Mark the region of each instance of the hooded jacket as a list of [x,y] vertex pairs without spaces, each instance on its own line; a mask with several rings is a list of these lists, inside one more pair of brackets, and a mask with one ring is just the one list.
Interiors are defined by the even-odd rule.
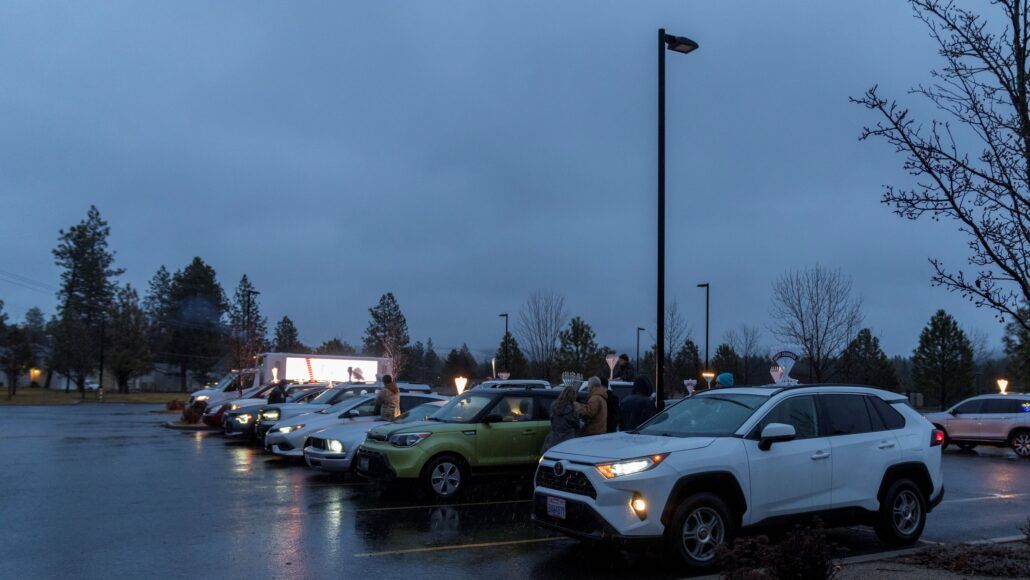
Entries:
[[578,436],[582,424],[582,420],[576,410],[573,402],[559,409],[554,405],[551,410],[550,421],[550,430],[542,446],[541,453],[545,452],[552,447],[558,444]]
[[603,386],[591,388],[589,393],[587,402],[582,406],[580,413],[586,423],[582,431],[582,435],[586,436],[603,434],[607,432],[608,414],[608,409],[607,400],[608,396],[607,389]]
[[633,430],[656,414],[656,407],[650,396],[650,388],[646,380],[638,378],[634,383],[632,394],[624,399],[620,405],[621,429],[626,430]]

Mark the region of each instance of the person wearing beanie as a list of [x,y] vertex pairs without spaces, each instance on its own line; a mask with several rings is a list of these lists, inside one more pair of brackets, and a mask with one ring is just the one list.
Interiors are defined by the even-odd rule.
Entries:
[[734,378],[732,373],[720,373],[716,378],[716,388],[725,388],[734,386]]
[[650,383],[646,377],[640,376],[635,379],[631,394],[622,401],[619,408],[621,429],[625,431],[634,430],[656,414],[655,402],[650,398],[651,387]]

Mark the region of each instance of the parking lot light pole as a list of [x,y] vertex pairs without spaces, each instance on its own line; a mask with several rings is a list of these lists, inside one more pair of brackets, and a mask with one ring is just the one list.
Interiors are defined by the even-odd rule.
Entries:
[[509,360],[508,345],[508,333],[509,313],[503,313],[498,316],[503,317],[505,321],[505,328],[504,337],[502,341],[504,357],[504,370],[509,373],[511,372]]
[[657,267],[657,302],[656,306],[657,326],[656,348],[655,352],[656,364],[656,404],[659,411],[664,408],[664,392],[665,320],[665,73],[665,54],[667,50],[687,54],[699,48],[698,44],[690,39],[666,34],[665,29],[659,29],[658,35],[658,188]]
[[710,326],[709,322],[710,318],[710,284],[706,282],[698,284],[697,287],[701,288],[705,288],[706,293],[705,322],[705,361],[704,370],[709,370],[709,349],[710,345],[709,336],[709,330]]

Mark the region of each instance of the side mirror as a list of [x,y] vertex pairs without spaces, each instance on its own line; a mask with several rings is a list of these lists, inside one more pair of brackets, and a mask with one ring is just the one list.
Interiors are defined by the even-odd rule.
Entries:
[[503,416],[496,414],[490,414],[485,417],[482,422],[485,424],[499,423],[503,421]]
[[796,429],[791,425],[779,423],[770,423],[762,430],[758,446],[761,451],[768,451],[771,447],[773,443],[789,441],[796,438]]
[[361,412],[357,409],[352,409],[347,412],[348,417],[359,417]]
[[956,416],[958,413],[957,409],[954,408],[948,411],[952,416]]

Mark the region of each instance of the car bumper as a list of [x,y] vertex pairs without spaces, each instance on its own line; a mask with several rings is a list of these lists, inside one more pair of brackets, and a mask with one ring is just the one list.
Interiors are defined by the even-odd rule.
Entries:
[[323,471],[332,472],[350,472],[352,464],[352,459],[350,455],[346,453],[334,453],[308,446],[303,452],[306,463],[309,467]]
[[226,436],[234,437],[249,436],[253,436],[254,432],[254,422],[252,421],[242,424],[235,420],[235,416],[225,421],[223,431]]
[[945,489],[942,485],[938,493],[935,497],[930,498],[927,512],[929,513],[939,505],[940,505],[944,498],[945,494]]
[[532,520],[539,526],[584,541],[616,544],[622,547],[643,547],[661,541],[662,536],[629,536],[618,533],[594,508],[585,502],[566,498],[566,511],[565,518],[558,518],[547,514],[547,499],[550,494],[544,491],[534,493]]
[[[355,458],[356,464],[355,469],[359,474],[372,479],[416,479],[420,477],[422,468],[427,458],[426,453],[418,447],[400,448],[384,443],[376,442],[370,445],[367,441],[359,448]],[[369,469],[362,470],[363,458],[368,459]]]

